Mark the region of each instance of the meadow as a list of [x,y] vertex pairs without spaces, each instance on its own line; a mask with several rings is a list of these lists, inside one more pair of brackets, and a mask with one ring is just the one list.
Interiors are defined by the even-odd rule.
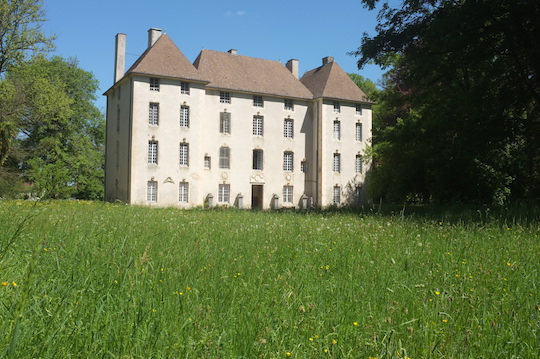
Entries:
[[465,211],[458,210],[420,213],[371,211],[277,212],[157,209],[115,204],[68,201],[36,202],[0,201],[0,357],[11,358],[409,358],[540,358],[540,250],[540,225],[536,215],[498,215],[488,209]]

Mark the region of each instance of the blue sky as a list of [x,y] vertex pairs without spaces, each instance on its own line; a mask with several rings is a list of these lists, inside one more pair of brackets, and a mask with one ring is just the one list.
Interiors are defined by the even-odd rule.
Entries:
[[375,34],[377,12],[365,9],[358,0],[335,0],[331,1],[311,0],[274,0],[270,1],[252,0],[233,0],[225,1],[203,0],[189,1],[179,0],[106,0],[80,1],[68,0],[45,0],[44,5],[47,21],[44,25],[44,30],[48,35],[57,34],[55,54],[67,58],[78,58],[80,67],[93,73],[100,83],[98,107],[104,110],[106,102],[101,94],[113,84],[114,42],[116,33],[125,33],[127,37],[126,70],[147,47],[147,30],[152,27],[163,29],[192,63],[203,48],[221,51],[227,51],[233,48],[239,50],[237,54],[285,62],[292,58],[299,59],[300,75],[321,65],[322,57],[333,56],[338,64],[347,72],[359,73],[375,82],[379,80],[383,72],[371,64],[359,71],[356,65],[357,59],[346,54],[358,48],[363,33]]

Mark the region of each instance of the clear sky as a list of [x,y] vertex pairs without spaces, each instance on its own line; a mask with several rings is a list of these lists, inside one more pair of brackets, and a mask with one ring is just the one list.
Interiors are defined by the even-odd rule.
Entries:
[[369,65],[359,71],[356,64],[357,59],[346,53],[357,50],[364,32],[374,35],[375,31],[377,11],[369,11],[362,6],[359,0],[334,0],[330,1],[314,0],[231,0],[227,1],[201,0],[188,1],[184,0],[43,0],[47,21],[44,25],[44,30],[47,35],[57,34],[55,54],[67,58],[77,58],[82,69],[92,72],[100,84],[98,107],[104,110],[106,102],[101,94],[111,86],[113,81],[115,35],[122,32],[127,35],[126,70],[147,48],[147,30],[153,27],[163,29],[192,63],[203,48],[220,51],[227,51],[234,48],[242,55],[279,61],[285,63],[292,58],[299,59],[300,75],[321,65],[323,56],[331,56],[348,73],[358,73],[377,83],[383,73],[377,66]]

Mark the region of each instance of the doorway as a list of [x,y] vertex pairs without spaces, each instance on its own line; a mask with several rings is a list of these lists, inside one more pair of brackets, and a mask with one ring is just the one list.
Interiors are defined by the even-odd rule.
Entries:
[[252,185],[251,207],[253,209],[257,209],[259,210],[263,208],[263,185]]

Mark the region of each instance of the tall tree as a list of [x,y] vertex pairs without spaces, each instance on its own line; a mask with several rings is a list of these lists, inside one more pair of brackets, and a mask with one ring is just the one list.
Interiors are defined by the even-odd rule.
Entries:
[[[381,165],[374,171],[379,193],[396,199],[417,198],[440,201],[453,200],[465,201],[476,200],[502,203],[511,198],[540,198],[540,22],[540,3],[532,0],[464,0],[460,1],[438,0],[405,0],[401,8],[392,8],[388,2],[383,3],[376,37],[364,36],[362,45],[357,52],[360,67],[369,61],[385,66],[393,66],[385,86],[386,98],[394,114],[377,140],[378,146],[375,150]],[[373,9],[378,0],[363,0],[365,5]]]
[[104,126],[103,116],[93,103],[98,86],[97,81],[92,74],[79,68],[76,61],[55,57],[48,59],[41,55],[7,72],[4,87],[12,89],[12,107],[19,106],[10,118],[10,122],[16,124],[17,142],[26,155],[22,163],[22,167],[29,180],[33,183],[37,194],[58,198],[70,197],[96,199],[101,198],[103,191],[103,164]]
[[52,47],[52,43],[53,37],[47,36],[43,33],[41,26],[45,19],[41,0],[0,0],[0,78],[10,66],[17,65],[37,51],[44,50]]

